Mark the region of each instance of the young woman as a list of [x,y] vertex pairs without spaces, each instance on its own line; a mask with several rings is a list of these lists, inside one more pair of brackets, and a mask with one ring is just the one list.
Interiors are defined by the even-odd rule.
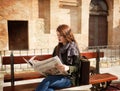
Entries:
[[[38,86],[36,89],[36,91],[54,91],[55,89],[59,89],[69,87],[72,85],[76,85],[77,83],[77,79],[76,81],[77,76],[76,74],[78,69],[77,68],[77,67],[79,63],[79,53],[80,55],[79,51],[76,41],[70,27],[67,25],[64,24],[59,26],[58,27],[56,31],[59,43],[58,44],[55,48],[53,54],[53,56],[57,56],[56,55],[59,57],[63,64],[69,67],[68,73],[70,74],[66,75],[50,75],[45,78]],[[59,65],[60,66],[56,66],[59,67],[61,69],[66,69],[63,66]]]

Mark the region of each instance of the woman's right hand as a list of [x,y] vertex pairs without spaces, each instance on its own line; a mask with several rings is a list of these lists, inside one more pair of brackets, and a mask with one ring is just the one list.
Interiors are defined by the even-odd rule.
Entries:
[[63,65],[59,64],[55,64],[55,67],[61,71],[64,72],[65,71],[65,67]]
[[57,69],[61,72],[65,74],[67,74],[68,69],[69,71],[69,66],[60,64],[57,64],[55,65]]

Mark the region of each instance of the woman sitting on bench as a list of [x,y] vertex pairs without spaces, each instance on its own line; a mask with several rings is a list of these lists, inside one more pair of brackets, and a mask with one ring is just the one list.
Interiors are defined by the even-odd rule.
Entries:
[[[36,91],[54,91],[56,89],[60,89],[68,87],[75,85],[76,85],[77,80],[76,79],[77,76],[76,75],[77,68],[79,61],[79,53],[80,55],[79,49],[77,45],[76,41],[70,27],[67,25],[63,24],[63,25],[58,26],[57,30],[56,30],[59,43],[58,44],[55,48],[53,54],[53,56],[57,56],[56,55],[59,57],[63,64],[64,64],[69,67],[69,71],[68,69],[69,75],[50,75],[45,78],[38,86],[36,89]],[[64,66],[58,65],[60,66],[56,66],[59,67],[61,69],[66,69],[62,67]]]

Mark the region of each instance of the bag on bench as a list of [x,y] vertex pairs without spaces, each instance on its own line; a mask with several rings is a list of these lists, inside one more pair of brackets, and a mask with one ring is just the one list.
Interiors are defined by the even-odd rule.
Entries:
[[[89,83],[89,73],[90,63],[86,57],[82,57],[79,59],[79,63],[78,63],[77,67],[74,66],[70,66],[71,73],[72,71],[73,73],[71,75],[71,79],[73,83],[73,86],[77,86],[90,84]],[[74,70],[76,71],[73,71]]]
[[89,83],[89,73],[90,65],[90,61],[84,56],[83,55],[80,59],[81,63],[79,73],[80,74],[79,83],[78,85],[88,85]]

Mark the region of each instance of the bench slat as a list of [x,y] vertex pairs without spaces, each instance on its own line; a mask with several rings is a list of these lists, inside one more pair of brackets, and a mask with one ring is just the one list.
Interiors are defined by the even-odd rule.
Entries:
[[[14,56],[14,64],[19,64],[26,63],[23,59],[23,57],[27,59],[28,61],[31,57],[35,56],[33,55],[28,56],[30,55],[26,56]],[[2,59],[2,64],[5,65],[10,65],[11,64],[10,57],[11,56],[4,56]],[[44,60],[53,56],[50,54],[48,55],[37,55],[35,58],[35,59],[40,61],[43,60]]]
[[[28,60],[35,55],[29,55],[27,56],[14,56],[14,64],[19,64],[26,63],[23,59],[23,57],[27,59]],[[81,56],[85,56],[89,59],[92,58],[96,58],[97,57],[97,53],[95,52],[88,52],[84,53],[81,53]],[[43,60],[47,59],[48,58],[52,57],[52,55],[51,54],[47,54],[45,55],[37,55],[35,58],[35,59],[40,61]],[[10,60],[10,56],[6,56],[2,57],[2,64],[5,65],[9,65],[11,63]],[[104,57],[104,53],[102,52],[101,51],[99,56],[101,57]]]
[[[86,53],[81,53],[81,56],[84,56],[88,58],[88,59],[93,58],[97,58],[98,56],[96,52],[84,52]],[[100,52],[99,57],[104,57],[104,52]]]
[[109,73],[102,73],[104,74],[99,74],[91,75],[89,81],[90,84],[95,84],[104,82],[108,81],[117,80],[118,78],[118,77]]
[[[22,72],[20,73],[15,73],[14,78],[15,76],[14,80],[17,81],[31,79],[41,78],[46,77],[42,75],[38,72]],[[11,80],[11,75],[9,74],[5,74],[4,78],[4,82],[10,82]]]
[[35,91],[35,88],[40,84],[38,83],[32,83],[28,84],[24,84],[20,85],[12,86],[3,87],[3,91]]

